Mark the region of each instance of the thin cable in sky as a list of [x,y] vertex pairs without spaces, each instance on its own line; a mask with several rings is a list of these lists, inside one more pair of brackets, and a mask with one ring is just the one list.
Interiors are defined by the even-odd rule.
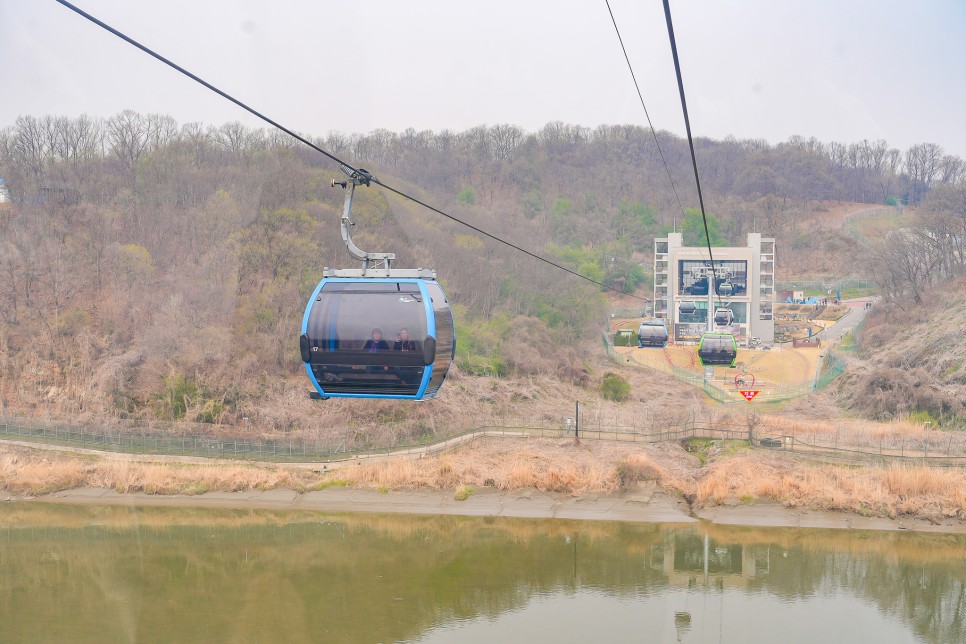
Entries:
[[[358,169],[254,109],[149,48],[65,0],[55,0],[60,4],[186,76],[306,145],[348,169],[358,173]],[[493,240],[567,273],[609,290],[646,302],[650,301],[617,288],[592,279],[485,231],[426,203],[373,177],[373,182],[402,197],[460,224]]]
[[679,197],[665,158],[663,151],[656,135],[655,129],[651,120],[643,98],[642,93],[625,47],[614,15],[608,0],[605,1],[629,70],[647,120],[653,138],[658,150],[665,169],[676,200],[682,213],[682,217],[685,216],[685,210]]
[[709,284],[709,292],[717,293],[717,281],[707,220],[699,178],[695,152],[693,142],[680,66],[669,5],[669,0],[663,0],[667,26],[682,106],[688,140],[699,201],[712,271],[713,284]]

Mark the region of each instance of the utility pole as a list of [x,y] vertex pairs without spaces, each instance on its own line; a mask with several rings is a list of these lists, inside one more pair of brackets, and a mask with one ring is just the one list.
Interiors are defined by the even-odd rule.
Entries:
[[924,424],[924,463],[927,458],[928,442],[927,431],[930,425],[931,425],[931,421],[925,421]]
[[575,409],[574,430],[575,438],[574,442],[574,446],[580,446],[579,431],[579,411],[580,401],[578,400],[574,402],[576,407]]

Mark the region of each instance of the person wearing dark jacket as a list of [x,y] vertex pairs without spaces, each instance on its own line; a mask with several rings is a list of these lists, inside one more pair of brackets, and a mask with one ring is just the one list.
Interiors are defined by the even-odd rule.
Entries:
[[382,331],[378,328],[372,329],[371,339],[367,340],[363,348],[364,351],[369,352],[386,351],[391,350],[388,343],[382,336]]

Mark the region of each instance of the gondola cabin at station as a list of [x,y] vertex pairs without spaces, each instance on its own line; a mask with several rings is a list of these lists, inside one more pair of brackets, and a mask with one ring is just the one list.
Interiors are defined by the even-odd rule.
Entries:
[[715,310],[713,321],[715,326],[720,327],[727,327],[731,325],[734,318],[732,310],[726,307],[720,307]]
[[667,345],[669,335],[667,325],[663,320],[652,318],[643,321],[638,330],[638,335],[639,347],[643,348],[647,346],[663,347]]

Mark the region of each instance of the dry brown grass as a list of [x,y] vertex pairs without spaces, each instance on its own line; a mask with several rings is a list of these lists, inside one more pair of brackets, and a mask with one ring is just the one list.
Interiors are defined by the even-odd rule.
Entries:
[[240,491],[278,488],[309,489],[339,480],[355,486],[385,489],[425,488],[454,491],[464,487],[487,487],[507,491],[527,488],[565,494],[614,493],[633,488],[636,481],[654,481],[668,493],[683,495],[697,508],[735,501],[775,500],[789,507],[854,512],[868,516],[913,517],[934,521],[966,520],[966,471],[936,469],[920,466],[858,467],[813,464],[772,452],[745,450],[735,453],[725,450],[712,454],[705,464],[676,444],[639,446],[585,440],[578,448],[569,440],[488,438],[464,445],[450,453],[421,459],[367,462],[323,475],[301,469],[223,464],[200,465],[143,463],[111,458],[96,459],[23,448],[0,447],[0,488],[21,495],[37,495],[80,486],[106,487],[123,493],[174,494],[197,494],[209,491]]
[[237,491],[283,487],[299,488],[302,484],[297,473],[280,468],[264,468],[242,465],[193,465],[145,463],[109,458],[95,459],[81,458],[61,453],[49,453],[33,450],[0,447],[0,488],[21,495],[39,495],[84,486],[109,488],[121,493],[143,492],[149,494],[198,494],[210,491]]
[[587,492],[613,493],[631,487],[635,481],[653,480],[669,493],[681,493],[699,508],[732,501],[775,500],[790,507],[853,512],[869,516],[911,516],[936,521],[952,518],[966,520],[966,472],[917,466],[857,467],[811,464],[780,455],[751,450],[712,458],[705,467],[677,446],[635,447],[596,444],[575,449],[569,442],[531,441],[514,449],[503,441],[489,440],[467,446],[450,455],[408,462],[369,463],[334,475],[358,485],[396,489],[418,488],[455,489],[462,485],[494,487],[503,490],[527,488],[578,495]]
[[966,455],[966,432],[930,429],[926,431],[922,422],[900,419],[889,422],[879,422],[862,419],[809,420],[768,415],[759,429],[761,435],[793,436],[799,441],[807,443],[815,442],[874,451],[879,449],[900,450],[921,454],[926,440],[930,454],[949,453],[953,455]]
[[524,442],[512,441],[483,441],[438,457],[417,460],[368,463],[332,474],[356,485],[384,486],[390,489],[422,488],[453,489],[461,485],[493,487],[502,490],[533,488],[543,491],[579,494],[586,491],[615,492],[619,487],[615,466],[612,458],[599,459],[602,452],[610,452],[607,447],[590,443],[576,449],[570,441],[562,442],[542,439]]
[[846,511],[872,516],[908,516],[938,521],[948,518],[966,519],[966,471],[941,469],[919,466],[864,467],[860,468],[829,465],[811,465],[787,458],[752,452],[711,464],[698,481],[695,503],[699,506],[715,505],[729,499],[772,499],[791,507]]

